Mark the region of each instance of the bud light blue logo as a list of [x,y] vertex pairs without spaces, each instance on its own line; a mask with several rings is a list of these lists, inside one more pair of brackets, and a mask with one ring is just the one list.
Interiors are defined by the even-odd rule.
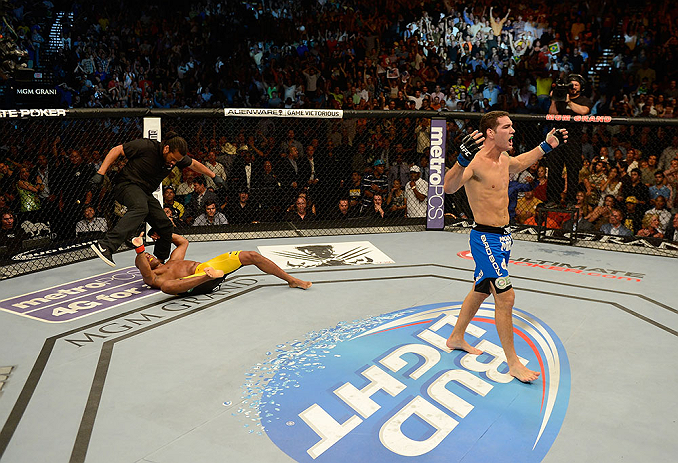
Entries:
[[408,309],[312,333],[305,342],[297,341],[278,350],[274,358],[254,368],[269,371],[267,379],[256,379],[260,400],[253,401],[262,428],[279,448],[297,462],[376,462],[540,462],[555,441],[565,416],[570,392],[570,368],[563,344],[549,327],[531,314],[514,308],[513,318],[516,350],[523,363],[542,375],[532,384],[525,384],[510,376],[496,330],[493,304],[483,303],[467,331],[466,339],[485,353],[478,356],[448,349],[445,345],[458,316],[461,303],[438,303]]

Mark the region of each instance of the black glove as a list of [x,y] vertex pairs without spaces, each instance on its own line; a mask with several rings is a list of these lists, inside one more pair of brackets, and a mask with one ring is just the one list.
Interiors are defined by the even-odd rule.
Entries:
[[100,186],[104,179],[104,175],[101,174],[97,172],[91,177],[90,182],[91,183],[96,186]]
[[225,181],[219,175],[215,175],[215,176],[213,179],[214,182],[217,187],[220,188],[225,187]]
[[477,153],[481,149],[482,145],[477,142],[471,135],[467,135],[462,139],[462,143],[460,147],[460,152],[457,159],[458,163],[463,167],[467,167],[474,158]]

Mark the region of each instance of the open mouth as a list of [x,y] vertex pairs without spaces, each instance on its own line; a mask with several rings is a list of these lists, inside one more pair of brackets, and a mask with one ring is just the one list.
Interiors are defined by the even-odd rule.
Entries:
[[513,136],[510,136],[508,142],[510,147],[511,146],[512,148],[513,144]]

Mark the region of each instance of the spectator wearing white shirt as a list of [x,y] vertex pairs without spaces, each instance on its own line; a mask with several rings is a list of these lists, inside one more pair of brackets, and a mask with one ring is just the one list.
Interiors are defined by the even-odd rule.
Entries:
[[423,180],[420,177],[421,170],[419,166],[413,165],[410,169],[410,180],[405,187],[405,191],[407,203],[407,217],[426,217],[426,201],[428,188],[428,184]]
[[95,217],[95,209],[91,206],[86,206],[83,211],[84,219],[76,223],[76,236],[80,236],[86,234],[99,232],[104,233],[109,229],[106,220],[101,217]]
[[205,212],[196,218],[194,222],[193,221],[193,226],[201,226],[222,225],[229,224],[224,214],[220,212],[217,212],[217,207],[215,201],[211,201],[205,205]]
[[[211,171],[225,180],[227,178],[224,166],[216,160],[216,152],[213,150],[209,150],[207,156],[207,162],[205,162],[205,166]],[[217,188],[212,178],[206,177],[207,188],[212,188],[216,191]]]

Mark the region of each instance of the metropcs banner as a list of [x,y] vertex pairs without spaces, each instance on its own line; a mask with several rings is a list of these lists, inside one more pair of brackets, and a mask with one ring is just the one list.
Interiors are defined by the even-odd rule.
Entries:
[[444,229],[444,196],[445,159],[447,134],[446,127],[446,120],[439,118],[432,118],[431,123],[429,167],[430,171],[429,180],[427,202],[427,224],[426,228],[430,230],[440,230]]
[[295,350],[277,349],[275,357],[257,367],[257,373],[268,372],[258,405],[261,424],[270,439],[289,456],[299,462],[357,463],[362,462],[540,462],[555,441],[565,416],[570,394],[570,372],[568,359],[563,344],[545,323],[525,311],[514,309],[513,316],[516,349],[522,362],[542,374],[537,381],[525,384],[510,376],[496,331],[493,304],[484,303],[467,329],[466,339],[484,352],[479,356],[451,350],[445,345],[459,314],[461,303],[439,303],[411,308],[310,333],[304,343],[296,341],[288,344],[300,346]]

